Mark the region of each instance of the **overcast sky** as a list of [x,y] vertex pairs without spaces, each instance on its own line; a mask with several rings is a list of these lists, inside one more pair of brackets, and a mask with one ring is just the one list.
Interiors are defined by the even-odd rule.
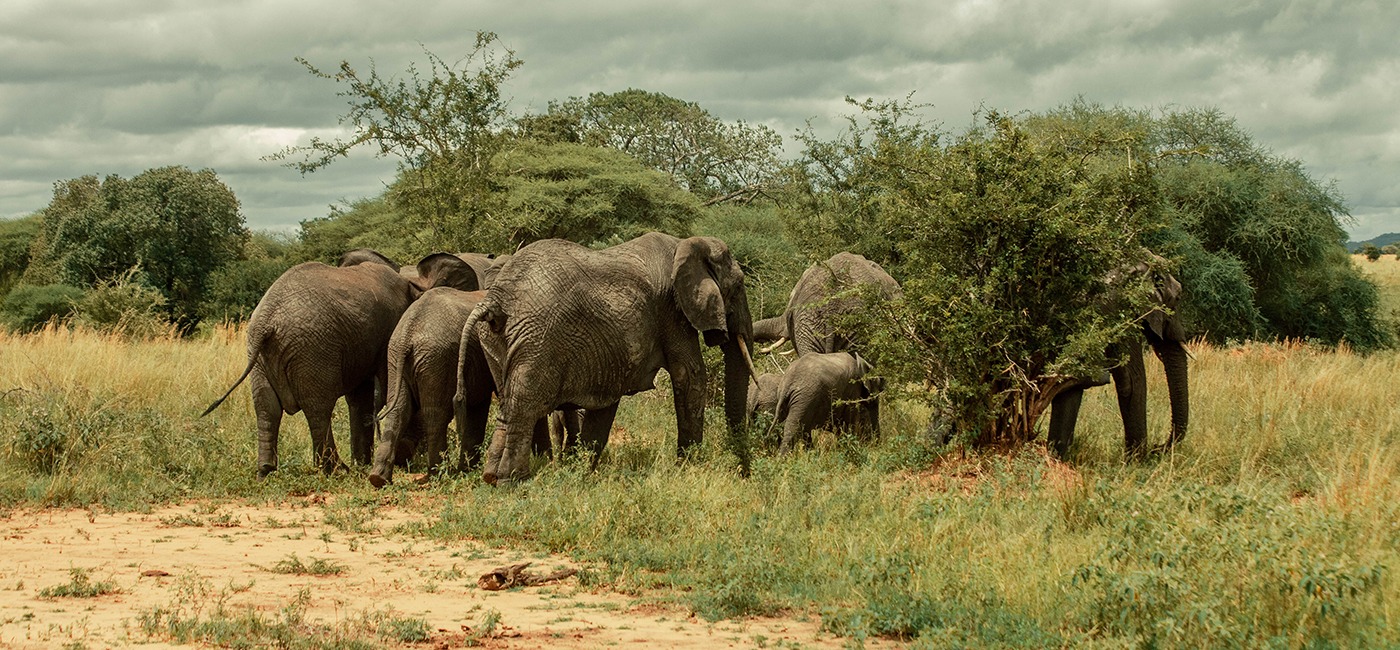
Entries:
[[293,229],[300,220],[326,215],[330,204],[380,194],[395,165],[364,150],[308,177],[259,158],[315,134],[334,135],[345,106],[335,83],[311,77],[292,57],[333,69],[343,58],[362,70],[373,61],[383,75],[425,62],[423,47],[452,62],[470,51],[476,30],[494,31],[525,63],[505,87],[514,113],[542,110],[549,100],[637,87],[696,102],[722,119],[766,123],[787,139],[810,118],[820,127],[849,112],[843,97],[900,98],[912,91],[946,127],[961,131],[979,105],[1010,111],[1048,109],[1081,95],[1092,102],[1133,107],[1216,105],[1276,153],[1301,160],[1313,176],[1338,182],[1355,220],[1350,229],[1356,239],[1400,229],[1400,2],[1393,0],[1059,0],[918,0],[906,2],[688,1],[478,2],[222,0],[218,3],[172,0],[0,0],[0,217],[21,217],[47,205],[54,181],[89,174],[131,176],[164,164],[213,169],[237,194],[252,228]]

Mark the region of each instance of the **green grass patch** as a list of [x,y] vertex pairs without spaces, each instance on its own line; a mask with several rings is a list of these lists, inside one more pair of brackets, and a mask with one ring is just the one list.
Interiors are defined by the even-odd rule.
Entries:
[[340,575],[349,569],[343,564],[323,558],[311,558],[310,562],[304,562],[294,553],[280,560],[267,570],[274,573],[297,575],[308,575],[319,576]]
[[90,569],[73,567],[69,569],[70,579],[68,583],[43,588],[38,592],[41,598],[91,598],[121,592],[114,582],[106,581],[92,582]]

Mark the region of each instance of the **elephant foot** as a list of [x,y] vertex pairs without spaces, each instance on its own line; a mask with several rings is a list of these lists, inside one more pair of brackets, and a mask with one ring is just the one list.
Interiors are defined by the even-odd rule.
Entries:
[[259,466],[258,472],[259,478],[264,478],[277,469],[276,465],[268,463],[264,463]]
[[431,473],[425,473],[415,476],[413,479],[413,483],[416,485],[427,485],[431,480]]
[[493,472],[484,472],[483,475],[483,479],[485,483],[494,487],[498,485],[498,480],[497,475]]
[[391,483],[391,479],[376,473],[371,473],[368,478],[369,481],[373,487],[380,489]]

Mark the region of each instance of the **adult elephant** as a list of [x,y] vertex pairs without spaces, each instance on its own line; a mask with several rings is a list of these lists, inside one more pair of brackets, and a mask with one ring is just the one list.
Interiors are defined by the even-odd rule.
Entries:
[[340,268],[311,261],[289,269],[269,288],[250,317],[247,332],[247,367],[237,381],[201,415],[214,411],[246,378],[250,381],[258,426],[258,459],[260,476],[275,470],[278,465],[278,441],[282,415],[304,412],[310,430],[315,461],[327,474],[343,466],[332,435],[331,418],[335,402],[344,395],[349,410],[352,459],[359,463],[370,462],[376,405],[375,384],[384,385],[387,378],[387,343],[401,315],[423,292],[437,285],[476,290],[476,274],[461,259],[447,253],[430,254],[416,265],[417,276],[409,279],[396,271],[392,261],[370,250],[347,253]]
[[[478,342],[473,337],[465,347],[459,341],[467,317],[486,295],[484,291],[462,291],[445,286],[431,289],[406,310],[396,326],[388,344],[388,376],[389,398],[382,419],[381,436],[376,446],[369,482],[379,488],[391,483],[395,465],[406,462],[423,442],[427,442],[426,463],[430,473],[440,465],[447,446],[447,424],[455,418],[459,442],[457,465],[463,472],[479,463],[491,401],[496,386]],[[547,422],[537,422],[532,445],[536,452],[547,451],[551,445]],[[563,420],[562,425],[577,433],[577,420]]]
[[[1153,308],[1142,320],[1142,335],[1164,365],[1171,411],[1171,431],[1162,449],[1168,450],[1185,435],[1189,420],[1188,354],[1184,346],[1186,335],[1176,312],[1182,289],[1176,278],[1165,272],[1154,273]],[[1142,349],[1143,340],[1134,336],[1109,348],[1106,355],[1111,358],[1126,357],[1125,362],[1110,369],[1124,428],[1125,454],[1130,457],[1141,456],[1145,451],[1146,431],[1146,374]],[[1061,457],[1066,457],[1072,443],[1084,390],[1107,383],[1106,377],[1074,382],[1053,398],[1047,439],[1052,450]],[[1145,262],[1128,270],[1128,274],[1143,274],[1151,272]]]
[[483,477],[488,484],[524,477],[528,472],[533,425],[542,417],[559,408],[585,409],[580,441],[597,459],[605,447],[621,396],[652,389],[659,369],[666,368],[672,382],[678,433],[678,453],[682,455],[702,440],[706,379],[699,334],[708,346],[723,346],[725,365],[725,413],[731,435],[741,435],[749,376],[754,374],[747,342],[753,332],[742,271],[723,241],[706,237],[681,239],[662,233],[650,233],[608,249],[594,250],[564,240],[543,240],[529,244],[515,254],[463,328],[463,337],[478,336],[499,390],[498,424],[488,451]]
[[854,253],[842,252],[807,269],[792,290],[788,305],[782,315],[753,323],[755,341],[780,343],[785,339],[791,339],[797,354],[842,352],[858,343],[839,331],[838,324],[843,317],[866,308],[861,296],[842,293],[866,285],[874,286],[885,298],[895,298],[902,294],[899,284],[876,263]]
[[784,423],[780,452],[788,452],[800,438],[807,438],[812,430],[826,426],[856,430],[860,436],[879,434],[879,396],[885,387],[883,378],[871,376],[872,368],[865,360],[850,352],[809,353],[795,360],[782,375],[782,380],[777,390],[776,419]]

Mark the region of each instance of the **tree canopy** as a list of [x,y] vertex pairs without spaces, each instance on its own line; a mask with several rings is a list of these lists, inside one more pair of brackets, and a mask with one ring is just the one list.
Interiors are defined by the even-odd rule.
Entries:
[[489,210],[485,200],[492,174],[490,165],[502,143],[503,130],[508,121],[508,100],[502,93],[502,85],[522,63],[511,50],[501,47],[495,33],[478,31],[473,51],[452,64],[427,51],[428,71],[424,73],[411,64],[402,77],[382,77],[372,63],[366,75],[342,60],[337,73],[325,72],[302,57],[297,59],[312,75],[346,85],[339,94],[347,99],[349,111],[339,119],[354,130],[348,139],[323,140],[315,137],[309,144],[289,147],[268,157],[308,174],[324,168],[361,146],[369,146],[377,156],[398,158],[399,179],[389,197],[403,220],[405,233],[423,233],[432,248],[443,250],[469,248]]
[[563,102],[552,102],[544,116],[526,116],[519,121],[521,132],[532,138],[572,142],[614,149],[629,154],[647,166],[672,176],[682,187],[709,203],[737,200],[749,201],[771,188],[772,176],[782,167],[778,155],[783,140],[768,126],[739,122],[726,123],[696,104],[660,93],[634,89],[614,93],[593,93],[585,98],[575,97]]
[[42,226],[33,254],[36,275],[50,274],[67,285],[91,288],[139,267],[140,281],[163,294],[170,317],[187,330],[196,324],[209,272],[223,264],[239,257],[248,236],[235,194],[210,170],[192,171],[185,167],[173,166],[148,170],[128,180],[114,174],[100,181],[91,175],[56,183],[52,201],[42,212]]

